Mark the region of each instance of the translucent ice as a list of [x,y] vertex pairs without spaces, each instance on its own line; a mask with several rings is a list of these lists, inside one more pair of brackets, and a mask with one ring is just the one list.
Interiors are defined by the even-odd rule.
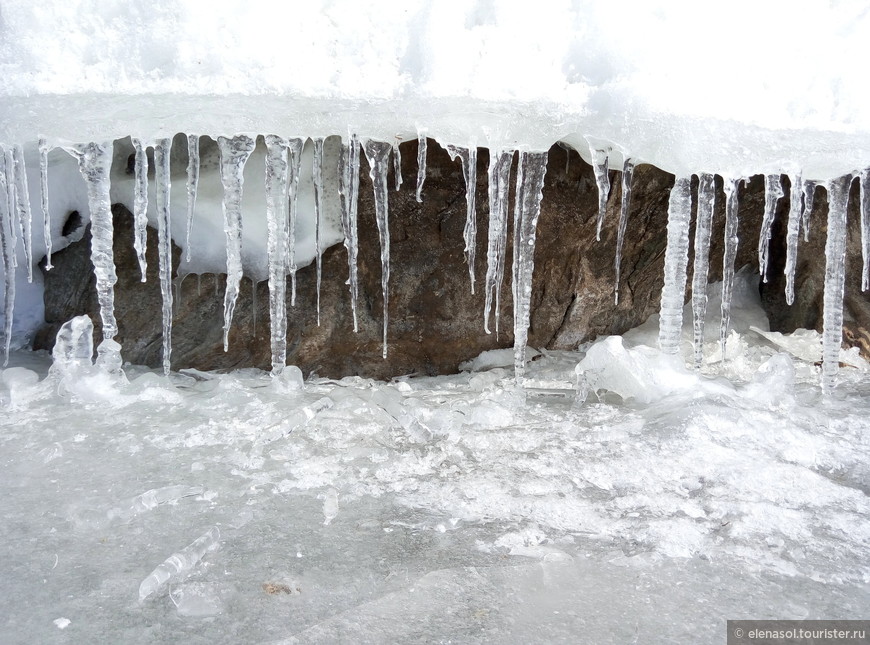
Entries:
[[159,275],[162,298],[162,361],[164,374],[168,375],[170,371],[171,351],[171,340],[173,308],[172,271],[172,249],[170,203],[170,154],[172,138],[158,139],[154,145],[155,175],[155,189],[158,230]]
[[187,213],[185,258],[188,263],[191,261],[191,242],[190,242],[199,182],[200,166],[199,135],[189,134],[187,136],[188,147],[187,184]]
[[141,281],[145,283],[147,264],[146,257],[147,237],[148,183],[148,168],[147,145],[141,139],[133,138],[132,143],[135,151],[134,172],[134,246],[137,256],[141,274]]
[[0,252],[2,256],[4,271],[4,366],[8,365],[12,334],[15,297],[15,274],[16,270],[15,259],[15,243],[13,217],[6,198],[9,188],[2,168],[0,168]]
[[28,282],[32,283],[33,279],[32,221],[31,209],[23,149],[21,145],[12,146],[13,173],[17,212],[23,243]]
[[289,217],[285,231],[287,254],[288,268],[291,279],[291,306],[295,306],[296,296],[296,275],[298,267],[296,261],[297,211],[298,189],[301,166],[301,157],[305,140],[301,138],[291,138],[287,140],[289,169],[288,184]]
[[697,211],[694,244],[694,265],[693,270],[692,293],[694,365],[696,369],[700,368],[703,358],[704,330],[707,306],[707,284],[709,269],[709,254],[712,223],[715,207],[715,187],[713,174],[702,173],[699,177]]
[[802,191],[803,185],[799,174],[790,176],[790,200],[788,216],[786,242],[786,261],[784,271],[786,278],[785,295],[787,304],[792,306],[794,299],[794,283],[800,227],[802,216],[803,195]]
[[606,213],[606,207],[610,189],[610,184],[608,170],[608,155],[607,151],[598,149],[593,146],[590,151],[595,179],[598,190],[598,215],[596,227],[596,240],[600,240],[600,235]]
[[822,384],[824,391],[829,392],[834,388],[839,368],[840,349],[842,342],[843,310],[843,301],[845,281],[846,247],[846,224],[848,200],[852,176],[848,175],[828,182],[828,197],[829,201],[827,237],[825,250],[826,262],[824,290]]
[[48,171],[48,153],[51,149],[45,138],[40,138],[38,144],[40,171],[40,184],[41,204],[43,215],[43,235],[46,248],[46,271],[50,271],[53,267],[51,260],[52,248],[51,220],[49,206]]
[[426,176],[427,139],[424,131],[420,131],[418,134],[418,170],[416,190],[416,202],[422,202],[422,191]]
[[94,327],[90,318],[84,314],[73,318],[62,325],[57,334],[55,344],[52,353],[52,371],[64,377],[71,376],[93,365],[93,356],[94,348],[93,341]]
[[619,298],[619,289],[621,266],[622,252],[627,225],[630,206],[631,194],[631,184],[634,167],[634,163],[630,158],[626,158],[623,167],[621,187],[622,187],[622,198],[617,235],[616,251],[614,264],[615,274],[614,301],[618,306]]
[[392,149],[389,143],[372,140],[367,140],[364,145],[364,150],[370,166],[370,175],[373,186],[375,205],[375,216],[378,229],[381,249],[382,287],[383,309],[383,347],[382,354],[383,358],[387,358],[387,341],[389,294],[388,286],[390,273],[390,236],[389,232],[387,178],[389,167],[390,153]]
[[682,327],[684,299],[687,276],[689,228],[691,216],[691,177],[678,177],[670,194],[668,214],[667,239],[664,273],[664,284],[661,297],[660,314],[659,346],[664,354],[679,354]]
[[358,236],[357,217],[359,178],[359,140],[356,134],[351,134],[348,143],[342,145],[339,173],[341,203],[342,201],[342,230],[344,237],[344,245],[347,251],[349,275],[348,282],[350,293],[354,332],[358,331],[357,301],[358,297]]
[[324,138],[316,138],[313,140],[314,146],[313,174],[315,217],[315,246],[316,268],[316,303],[317,325],[320,326],[320,303],[322,276],[322,258],[321,235],[323,212],[323,152]]
[[724,236],[723,267],[723,276],[721,310],[720,340],[722,357],[726,356],[725,351],[726,340],[730,323],[730,315],[735,273],[735,262],[738,246],[738,211],[739,207],[738,194],[740,179],[724,179],[724,190],[726,197],[726,216]]
[[220,533],[218,527],[213,527],[182,550],[172,555],[156,568],[141,583],[139,589],[139,600],[142,601],[158,590],[172,578],[177,578],[193,569],[207,553],[218,548],[219,544]]
[[862,272],[862,285],[861,290],[866,291],[870,286],[870,168],[866,168],[860,174],[860,213],[862,256],[863,261]]
[[272,359],[272,374],[278,376],[284,368],[286,361],[286,331],[287,323],[286,300],[286,268],[288,264],[286,242],[284,234],[287,220],[287,193],[289,170],[287,141],[275,135],[267,135],[265,139],[266,147],[265,174],[266,212],[267,222],[267,248],[269,272],[270,336]]
[[759,236],[758,257],[760,274],[764,282],[767,283],[767,268],[769,253],[769,246],[771,235],[772,225],[775,217],[777,204],[780,198],[784,196],[780,175],[777,174],[765,175],[765,208]]
[[467,207],[466,222],[463,235],[465,244],[465,252],[471,286],[471,293],[475,294],[475,261],[476,239],[476,208],[475,204],[476,194],[477,152],[476,147],[466,148],[447,144],[446,148],[451,160],[460,159],[466,188],[466,201]]
[[489,185],[488,189],[489,201],[489,225],[487,255],[487,269],[485,282],[484,330],[490,334],[489,323],[490,314],[494,306],[495,330],[498,335],[500,314],[500,292],[503,279],[507,241],[508,221],[508,196],[511,166],[514,154],[514,150],[491,150],[488,173]]

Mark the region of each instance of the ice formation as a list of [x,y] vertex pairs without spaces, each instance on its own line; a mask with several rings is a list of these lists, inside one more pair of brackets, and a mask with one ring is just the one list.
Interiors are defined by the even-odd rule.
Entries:
[[198,189],[200,166],[199,136],[194,134],[187,134],[188,149],[187,182],[187,201],[186,250],[186,261],[191,262],[191,236]]
[[323,148],[324,142],[323,138],[314,138],[313,180],[314,188],[315,230],[316,280],[316,302],[317,322],[320,326],[320,303],[322,276],[322,254],[323,250],[321,237],[323,213]]
[[147,263],[146,258],[147,241],[148,173],[149,162],[147,155],[147,144],[138,138],[133,138],[132,143],[135,151],[134,168],[135,187],[134,192],[134,248],[136,252],[141,274],[141,281],[146,282]]
[[692,287],[692,304],[694,336],[693,340],[694,350],[694,364],[696,369],[700,369],[703,358],[704,329],[706,316],[707,300],[707,288],[709,268],[709,253],[712,224],[715,208],[715,184],[713,175],[702,173],[699,178],[696,221],[694,243],[694,261]]
[[822,386],[827,391],[834,389],[839,368],[843,321],[843,301],[845,281],[846,249],[846,231],[847,209],[852,176],[846,176],[828,182],[829,200],[825,254],[826,258],[823,315],[823,347]]
[[425,131],[418,131],[418,170],[416,188],[416,202],[422,202],[422,191],[426,176],[427,146],[427,140]]
[[0,159],[3,159],[3,168],[0,168],[0,188],[5,195],[0,195],[0,250],[2,256],[4,271],[4,367],[8,364],[12,333],[13,316],[15,297],[16,252],[13,219],[8,199],[2,198],[7,194],[11,194],[6,177],[5,168],[5,155],[0,149]]
[[48,154],[50,148],[47,142],[44,138],[40,138],[38,142],[39,161],[40,171],[40,183],[41,205],[43,213],[43,237],[46,247],[46,270],[49,271],[53,268],[51,260],[52,250],[52,243],[51,222],[49,206],[48,177]]
[[687,278],[687,272],[689,237],[689,226],[691,218],[691,177],[677,177],[670,195],[668,211],[667,238],[664,273],[664,285],[661,297],[659,343],[662,352],[669,354],[678,354],[680,350],[684,297]]
[[463,235],[465,244],[465,251],[471,287],[471,293],[475,294],[475,286],[476,228],[476,203],[477,155],[477,147],[469,148],[447,144],[446,149],[451,160],[459,159],[462,166],[466,189],[466,201],[467,207],[466,222]]
[[[619,284],[620,280],[622,252],[629,214],[631,195],[631,184],[634,168],[634,163],[630,158],[626,158],[623,165],[621,185],[622,189],[622,197],[617,235],[617,241],[614,265],[614,303],[618,305],[619,301]],[[571,155],[566,155],[569,159]]]
[[154,145],[155,175],[155,186],[158,227],[159,276],[162,298],[162,363],[165,376],[169,374],[171,357],[171,336],[173,311],[172,264],[171,215],[170,210],[170,154],[172,139],[158,139]]
[[12,169],[13,187],[17,212],[23,244],[28,282],[33,282],[32,222],[29,194],[26,176],[23,150],[21,144],[17,144],[12,147]]
[[737,178],[732,178],[724,180],[724,191],[726,196],[723,265],[723,278],[721,308],[720,340],[722,357],[725,357],[726,341],[730,323],[730,313],[735,273],[735,262],[738,246],[738,228],[739,222],[738,209],[739,205],[738,196],[738,191],[741,180]]
[[[373,186],[375,205],[375,217],[378,230],[381,249],[381,255],[383,314],[383,348],[382,353],[383,359],[387,357],[388,312],[389,306],[390,246],[388,206],[387,176],[389,168],[390,155],[392,148],[390,144],[373,140],[366,140],[363,147],[371,169],[370,174]],[[418,195],[423,183],[418,182]]]
[[193,569],[203,558],[209,552],[219,548],[220,530],[216,527],[212,527],[193,542],[180,551],[173,554],[151,572],[141,583],[139,589],[139,600],[143,601],[162,587],[171,579],[181,576]]
[[763,219],[759,236],[758,253],[759,271],[763,281],[767,283],[767,267],[769,255],[769,246],[771,235],[771,230],[776,213],[777,204],[784,195],[781,182],[781,178],[778,174],[765,176],[765,207]]
[[605,217],[608,197],[609,197],[610,185],[608,169],[609,159],[607,151],[591,147],[590,152],[592,159],[593,169],[598,192],[598,212],[596,228],[596,239],[600,241],[601,232]]
[[351,134],[348,143],[342,143],[339,173],[339,189],[342,205],[342,229],[344,236],[344,245],[347,251],[349,275],[348,280],[353,318],[353,331],[358,332],[357,302],[358,298],[358,228],[357,217],[359,182],[359,140],[356,134]]
[[489,223],[487,249],[487,270],[485,280],[485,294],[484,327],[486,333],[491,333],[489,326],[490,315],[494,308],[495,331],[498,335],[500,316],[500,294],[504,271],[508,229],[508,194],[511,168],[514,156],[514,150],[491,150],[488,173]]

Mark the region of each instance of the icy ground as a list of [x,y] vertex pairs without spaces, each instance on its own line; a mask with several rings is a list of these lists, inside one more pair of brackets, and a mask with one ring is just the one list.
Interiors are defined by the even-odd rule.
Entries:
[[[280,381],[257,369],[221,374],[189,371],[166,378],[142,367],[125,366],[126,381],[114,382],[94,370],[64,381],[41,354],[18,352],[2,375],[0,539],[0,640],[4,643],[515,643],[722,643],[727,618],[861,618],[870,606],[870,375],[861,369],[843,369],[834,395],[823,398],[812,358],[820,353],[818,334],[772,335],[743,281],[725,369],[718,360],[718,341],[708,342],[701,376],[653,351],[655,320],[621,338],[602,339],[578,352],[548,352],[529,362],[527,389],[513,385],[511,351],[485,353],[456,376],[400,378],[388,383],[355,378],[294,380],[292,369]],[[174,575],[155,590],[152,572],[176,553],[161,570]],[[689,359],[691,330],[686,326],[684,356]],[[865,367],[852,353],[842,359]]]

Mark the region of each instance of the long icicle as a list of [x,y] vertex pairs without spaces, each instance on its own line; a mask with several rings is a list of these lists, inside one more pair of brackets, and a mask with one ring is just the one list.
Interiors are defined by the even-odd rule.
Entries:
[[621,185],[622,191],[622,197],[619,222],[618,227],[615,260],[614,264],[615,272],[614,295],[614,304],[618,306],[619,300],[619,289],[621,273],[621,264],[622,254],[629,213],[631,197],[631,185],[634,167],[634,163],[629,157],[624,160]]
[[381,248],[383,315],[383,346],[382,353],[383,359],[387,357],[387,342],[388,320],[389,294],[388,286],[390,274],[390,242],[388,212],[388,201],[387,178],[392,147],[389,143],[371,140],[365,142],[364,147],[365,153],[370,166],[370,175],[373,185],[375,205],[375,213]]
[[507,223],[510,172],[514,154],[514,150],[491,150],[488,173],[489,219],[487,258],[487,268],[485,283],[484,329],[487,334],[491,333],[489,326],[490,315],[494,306],[495,330],[498,335],[500,315],[500,293],[503,277],[507,240],[508,221]]
[[313,174],[315,217],[315,241],[316,263],[316,306],[317,326],[321,325],[321,299],[322,263],[321,230],[323,214],[323,181],[322,177],[323,167],[323,154],[324,138],[314,138],[314,145]]
[[726,197],[726,203],[725,210],[726,214],[724,238],[723,263],[723,275],[721,309],[720,340],[722,360],[725,361],[726,340],[730,325],[730,314],[735,274],[735,263],[738,247],[738,229],[739,221],[738,212],[739,206],[738,191],[741,178],[732,178],[724,180],[724,190]]
[[870,167],[860,172],[860,216],[861,232],[862,254],[863,263],[862,270],[862,292],[870,288]]
[[287,214],[288,154],[286,139],[273,135],[266,135],[265,186],[267,225],[267,249],[269,272],[270,336],[272,360],[272,376],[279,376],[286,366],[286,334],[287,324],[286,301],[286,243],[284,235]]
[[839,368],[840,349],[842,344],[843,304],[845,277],[847,218],[847,208],[852,177],[848,175],[828,182],[828,197],[829,201],[827,235],[825,251],[826,261],[824,286],[822,386],[825,393],[829,394],[835,386]]
[[687,177],[678,177],[670,193],[668,213],[667,236],[667,244],[664,269],[664,284],[661,297],[660,316],[659,345],[663,353],[677,355],[680,351],[682,331],[684,297],[687,279],[688,248],[689,242],[689,228],[691,217],[691,179]]
[[13,324],[15,296],[15,278],[16,266],[14,260],[16,251],[12,232],[14,228],[12,213],[9,207],[8,193],[12,188],[7,181],[5,169],[5,153],[0,147],[0,252],[2,256],[4,271],[4,367],[8,365],[11,343]]
[[517,180],[517,189],[514,227],[519,231],[517,250],[514,255],[516,264],[514,270],[514,331],[515,377],[519,384],[524,375],[526,349],[529,331],[536,234],[548,157],[548,152],[521,152]]
[[16,201],[25,257],[28,283],[33,283],[32,221],[32,217],[23,148],[18,144],[12,147],[14,187],[16,192]]
[[802,191],[803,186],[800,174],[789,176],[790,185],[789,200],[790,198],[787,226],[786,245],[786,260],[784,270],[786,280],[785,291],[786,302],[790,307],[794,301],[794,283],[797,260],[798,245],[802,213],[803,196]]
[[187,212],[185,258],[187,262],[191,262],[191,236],[198,189],[200,169],[199,135],[193,134],[187,134],[188,163],[187,168]]
[[713,174],[702,173],[699,178],[696,224],[694,242],[694,258],[692,288],[693,333],[694,365],[695,369],[700,369],[703,359],[703,345],[708,296],[707,295],[707,284],[709,272],[709,255],[712,224],[715,208],[715,186]]
[[295,248],[296,244],[297,205],[298,187],[301,165],[301,158],[305,140],[301,138],[290,138],[288,142],[288,158],[289,166],[288,189],[288,199],[289,213],[287,233],[288,269],[291,279],[291,306],[295,306],[296,301],[297,269]]
[[0,146],[0,155],[2,155],[2,167],[0,170],[3,174],[6,188],[5,197],[10,219],[10,227],[9,231],[11,248],[13,249],[12,260],[14,267],[18,267],[17,249],[18,241],[18,210],[15,187],[14,172],[14,162],[12,149]]
[[784,197],[780,174],[765,175],[765,208],[759,236],[758,250],[759,270],[763,282],[767,284],[767,268],[769,256],[769,245],[771,237],[772,225],[775,217],[777,204],[780,198]]
[[48,154],[51,149],[45,138],[39,138],[38,145],[40,169],[40,183],[41,205],[43,213],[43,235],[46,248],[46,271],[50,271],[53,267],[51,260],[52,252],[52,245],[51,222],[49,206],[48,165]]
[[416,190],[416,201],[422,204],[422,192],[424,183],[426,178],[427,146],[427,140],[425,131],[418,131],[418,170]]
[[170,155],[172,138],[158,139],[154,145],[155,181],[155,194],[158,232],[159,276],[162,298],[162,331],[163,335],[162,360],[164,375],[169,376],[171,361],[171,342],[173,315],[172,260],[170,197],[171,186],[170,173]]
[[393,160],[394,174],[395,190],[399,191],[403,183],[402,170],[402,165],[400,145],[398,139],[392,143],[393,153]]
[[466,186],[466,200],[467,208],[466,221],[463,234],[465,245],[465,252],[471,287],[471,293],[475,294],[476,216],[476,203],[477,148],[472,146],[468,148],[447,144],[446,149],[452,162],[459,157]]
[[347,144],[342,144],[339,173],[341,199],[342,203],[342,229],[344,237],[344,245],[347,251],[348,265],[348,282],[350,293],[354,332],[358,332],[358,315],[357,311],[358,291],[358,236],[357,217],[359,178],[359,141],[356,134],[352,134]]
[[813,211],[816,183],[808,180],[804,180],[802,186],[803,201],[801,215],[801,227],[803,231],[804,242],[809,241],[809,236],[812,210]]
[[609,160],[607,151],[590,147],[590,153],[592,157],[593,169],[598,190],[598,213],[596,229],[596,240],[600,242],[601,231],[606,213],[606,208],[610,190],[610,185],[608,169],[608,164]]
[[220,172],[224,193],[222,204],[226,240],[227,278],[224,299],[224,352],[229,350],[229,333],[239,292],[240,283],[243,271],[241,255],[242,241],[242,219],[241,206],[244,178],[243,173],[245,165],[255,146],[255,140],[247,135],[239,135],[233,138],[219,137],[218,144],[220,151]]
[[141,274],[141,281],[146,282],[147,262],[146,258],[147,236],[148,180],[148,168],[147,145],[141,139],[133,138],[132,142],[135,153],[134,180],[134,248],[136,252]]

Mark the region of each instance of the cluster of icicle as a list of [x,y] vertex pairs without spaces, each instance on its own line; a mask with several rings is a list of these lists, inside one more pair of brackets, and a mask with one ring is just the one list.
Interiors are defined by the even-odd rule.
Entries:
[[[295,257],[296,204],[304,139],[266,135],[265,177],[271,330],[272,371],[278,376],[286,365],[286,277],[291,279],[291,306],[295,306],[297,267]],[[389,216],[387,178],[392,154],[396,191],[402,184],[399,144],[351,136],[343,140],[338,170],[342,228],[347,255],[353,326],[357,332],[358,258],[357,207],[361,150],[368,160],[374,192],[375,212],[381,248],[383,304],[383,357],[387,356],[390,261]],[[98,349],[98,362],[111,370],[121,366],[112,298],[116,278],[112,250],[113,230],[109,196],[112,143],[89,143],[64,147],[76,160],[87,185],[92,227],[92,255],[104,338]],[[515,370],[519,382],[523,376],[529,323],[535,241],[548,153],[519,151],[513,214],[512,294],[514,305]],[[170,214],[170,138],[147,140],[135,137],[134,243],[143,282],[146,275],[148,147],[153,149],[163,327],[163,369],[170,371],[172,312]],[[28,279],[32,279],[31,211],[22,146],[0,148],[0,249],[5,269],[5,332],[7,361],[13,320],[17,234],[23,237]],[[691,176],[679,176],[670,194],[659,342],[662,352],[679,354],[686,285],[692,203]],[[834,386],[841,345],[847,203],[852,174],[825,183],[829,197],[823,336],[823,384],[826,390]],[[242,274],[242,216],[243,170],[257,142],[251,136],[217,137],[220,156],[227,271],[224,299],[224,347],[226,351]],[[491,149],[488,173],[489,220],[483,327],[489,333],[492,318],[496,334],[500,327],[500,294],[504,276],[508,238],[510,177],[516,151],[512,149]],[[698,176],[692,295],[695,366],[700,368],[707,301],[708,258],[715,201],[714,175],[703,173]],[[790,305],[794,297],[794,273],[800,231],[807,238],[816,183],[797,176],[790,176],[791,191],[787,230],[786,297]],[[724,178],[726,213],[720,338],[724,358],[737,251],[738,187],[747,178]],[[477,147],[445,146],[451,160],[460,160],[466,185],[467,214],[464,241],[472,294],[475,281]],[[765,209],[758,249],[761,276],[766,276],[770,232],[778,200],[784,195],[779,174],[765,177]],[[315,232],[317,279],[317,318],[320,323],[321,244],[320,228],[323,205],[323,138],[315,138],[314,145]],[[621,256],[629,214],[633,161],[627,157],[622,168],[622,194],[615,260],[615,298],[618,303]],[[199,178],[199,135],[187,135],[187,260]],[[870,170],[860,172],[863,290],[870,284]],[[598,238],[604,221],[610,188],[609,152],[592,145],[589,150],[599,193]],[[47,182],[49,144],[39,140],[41,201],[47,257],[46,269],[52,269]],[[419,132],[416,200],[421,201],[426,172],[426,136]]]

